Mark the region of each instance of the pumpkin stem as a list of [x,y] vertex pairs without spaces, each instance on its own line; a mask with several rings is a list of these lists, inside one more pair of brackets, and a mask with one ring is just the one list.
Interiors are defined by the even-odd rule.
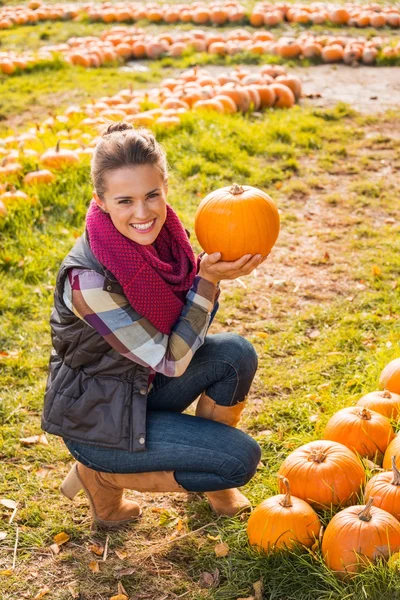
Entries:
[[60,149],[60,140],[58,140],[56,146],[56,152],[58,153]]
[[244,191],[242,187],[236,183],[233,183],[229,191],[230,194],[235,195],[242,194]]
[[325,460],[326,456],[322,450],[314,450],[309,454],[308,459],[310,461],[312,461],[317,463],[321,463]]
[[396,455],[394,455],[391,460],[392,460],[393,479],[391,482],[391,484],[396,485],[400,485],[400,472],[396,465]]
[[285,496],[279,504],[283,507],[292,507],[293,505],[292,500],[291,502],[290,486],[289,482],[287,478],[280,475],[278,476],[286,488],[286,492]]
[[372,415],[371,414],[369,410],[365,408],[363,408],[362,411],[361,411],[358,413],[360,417],[364,420],[370,420]]
[[382,393],[382,397],[385,398],[391,398],[392,396],[392,395],[389,390],[385,389],[384,390]]
[[363,510],[359,513],[359,519],[363,521],[368,522],[372,519],[372,515],[370,511],[370,509],[373,503],[374,498],[370,498],[367,503]]

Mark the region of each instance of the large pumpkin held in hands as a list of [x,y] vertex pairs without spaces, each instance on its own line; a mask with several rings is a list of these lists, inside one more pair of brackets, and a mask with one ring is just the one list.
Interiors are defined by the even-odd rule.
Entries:
[[400,548],[400,523],[390,514],[383,509],[371,506],[374,498],[370,498],[365,506],[352,506],[341,511],[335,515],[326,528],[321,547],[323,557],[327,565],[341,578],[361,570],[378,559],[386,560]]
[[212,192],[204,198],[198,207],[195,217],[195,230],[197,238],[202,248],[209,254],[216,252],[221,252],[223,261],[234,261],[247,254],[267,256],[275,243],[279,233],[280,222],[277,207],[269,196],[264,192],[254,187],[234,184],[230,187],[225,187]]

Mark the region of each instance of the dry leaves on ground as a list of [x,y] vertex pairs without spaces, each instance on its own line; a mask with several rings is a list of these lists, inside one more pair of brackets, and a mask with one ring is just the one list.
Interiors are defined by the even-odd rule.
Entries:
[[88,566],[89,566],[89,568],[94,574],[99,573],[100,569],[98,561],[91,561]]
[[14,510],[17,506],[18,503],[16,501],[7,499],[2,499],[1,498],[0,503],[7,508]]
[[89,546],[90,551],[97,555],[98,556],[103,556],[104,551],[104,547],[93,544]]
[[199,586],[202,588],[214,588],[218,586],[220,578],[219,574],[219,570],[217,567],[213,573],[207,572],[205,572],[201,573],[199,580]]
[[55,543],[59,546],[63,545],[64,544],[70,540],[70,536],[64,532],[60,532],[59,534],[55,535],[53,539]]
[[49,443],[45,434],[43,432],[43,434],[31,436],[26,438],[20,438],[19,440],[22,445],[24,445],[28,446],[37,444],[48,445]]
[[229,546],[225,543],[223,542],[218,544],[214,547],[214,551],[217,557],[224,557],[228,555],[229,551]]
[[43,588],[34,596],[33,600],[39,600],[42,598],[51,591],[50,588],[46,587],[44,588]]

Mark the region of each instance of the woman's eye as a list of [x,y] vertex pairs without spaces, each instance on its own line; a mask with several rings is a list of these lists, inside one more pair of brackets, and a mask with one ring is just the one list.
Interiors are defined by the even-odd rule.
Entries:
[[156,193],[152,194],[149,196],[147,197],[150,198],[155,198],[159,196],[159,193]]
[[119,201],[119,204],[125,204],[130,202],[130,199],[123,199]]

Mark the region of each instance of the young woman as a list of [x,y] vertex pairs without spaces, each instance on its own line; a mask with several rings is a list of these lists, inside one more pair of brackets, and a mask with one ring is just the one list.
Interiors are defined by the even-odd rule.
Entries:
[[[222,262],[220,253],[200,256],[196,261],[186,232],[173,209],[167,204],[168,176],[165,154],[152,135],[144,130],[134,130],[129,124],[119,123],[110,126],[95,147],[91,170],[94,192],[87,214],[85,232],[64,260],[57,277],[51,321],[52,347],[42,424],[46,431],[61,436],[76,461],[60,489],[71,500],[82,488],[88,497],[94,521],[103,526],[114,527],[131,521],[141,515],[139,504],[122,498],[124,488],[140,491],[205,492],[215,513],[231,516],[251,507],[247,498],[236,489],[249,481],[254,474],[260,458],[260,448],[252,438],[236,428],[257,367],[257,356],[252,345],[237,334],[206,335],[218,307],[219,281],[249,274],[264,259],[260,256],[245,256],[234,262]],[[182,413],[200,396],[194,416]]]

